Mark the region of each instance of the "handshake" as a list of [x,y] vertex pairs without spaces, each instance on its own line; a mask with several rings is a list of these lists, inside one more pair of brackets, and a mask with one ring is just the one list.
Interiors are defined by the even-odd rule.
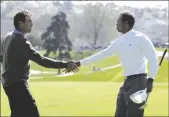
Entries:
[[80,61],[75,61],[69,60],[71,61],[66,62],[66,68],[63,72],[67,73],[72,72],[78,72],[79,70],[78,66],[79,68],[80,66]]

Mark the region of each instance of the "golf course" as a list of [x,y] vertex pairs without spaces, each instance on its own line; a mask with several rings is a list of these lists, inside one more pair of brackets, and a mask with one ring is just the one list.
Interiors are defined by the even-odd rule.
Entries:
[[[123,83],[124,78],[123,75],[123,71],[121,67],[117,55],[105,58],[107,59],[98,61],[92,65],[84,66],[80,67],[79,72],[65,76],[57,76],[57,69],[50,69],[42,67],[31,61],[31,70],[38,71],[41,73],[31,72],[29,83],[31,92],[36,101],[41,116],[114,116],[115,111],[116,107],[116,100],[119,89]],[[145,116],[168,116],[168,73],[168,59],[165,58],[162,64],[159,69],[158,73],[154,82],[154,87],[152,92],[149,97],[148,101],[148,105],[145,109]],[[8,101],[1,84],[1,116],[10,116],[10,110]],[[93,66],[95,66],[98,68],[111,68],[109,69],[101,70],[93,72],[92,71]],[[159,56],[159,61],[161,58]]]

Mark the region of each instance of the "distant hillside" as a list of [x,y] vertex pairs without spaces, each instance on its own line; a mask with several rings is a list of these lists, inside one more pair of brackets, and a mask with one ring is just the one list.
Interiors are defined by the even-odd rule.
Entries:
[[[84,19],[80,19],[83,13],[83,10],[84,6],[82,5],[75,5],[70,2],[66,1],[62,3],[62,4],[56,1],[42,1],[44,2],[37,1],[39,2],[31,1],[3,1],[5,2],[1,2],[1,36],[4,36],[8,31],[12,31],[13,29],[13,17],[16,12],[22,9],[24,9],[28,10],[32,12],[33,16],[32,16],[34,23],[33,31],[30,34],[37,38],[35,39],[40,39],[40,35],[44,32],[51,21],[51,17],[56,14],[59,10],[66,12],[68,16],[68,20],[71,26],[70,33],[70,38],[75,41],[74,42],[74,43],[78,43],[73,45],[78,46],[79,46],[79,41],[86,42],[90,41],[91,40],[86,37],[85,39],[81,38],[77,38],[80,32],[78,32],[80,27],[82,27],[82,22],[80,22]],[[113,24],[115,27],[115,22],[119,14],[124,11],[129,11],[133,13],[135,15],[136,19],[136,23],[134,28],[150,36],[153,41],[168,42],[168,9],[166,8],[162,9],[152,8],[147,8],[141,9],[129,7],[125,6],[126,7],[120,7],[113,3],[108,3],[105,7],[110,10],[113,13],[106,17],[108,17],[113,20]],[[113,32],[114,36],[110,35],[112,34],[107,34],[111,36],[110,37],[105,37],[110,39],[105,40],[103,39],[99,39],[98,44],[103,44],[105,45],[116,36],[117,36],[117,32]],[[111,24],[104,24],[107,25],[111,26]]]

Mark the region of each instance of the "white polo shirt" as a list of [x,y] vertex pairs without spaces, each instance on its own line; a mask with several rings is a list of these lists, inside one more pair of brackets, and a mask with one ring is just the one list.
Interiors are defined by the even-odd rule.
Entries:
[[155,49],[149,37],[140,32],[136,31],[132,29],[128,32],[124,34],[118,38],[112,41],[110,45],[105,49],[96,54],[93,55],[82,60],[80,60],[81,65],[86,65],[91,64],[97,61],[107,57],[110,56],[115,53],[117,54],[119,58],[124,71],[124,76],[126,76],[143,73],[147,73],[147,59],[149,60],[150,68],[150,70],[148,76],[149,78],[153,78],[154,79],[157,73],[158,67],[158,57],[156,53]]

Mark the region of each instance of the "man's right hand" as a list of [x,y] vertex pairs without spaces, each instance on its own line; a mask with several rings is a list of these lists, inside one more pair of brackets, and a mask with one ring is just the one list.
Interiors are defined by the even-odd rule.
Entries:
[[78,72],[79,71],[78,67],[80,67],[80,62],[74,61],[69,61],[65,64],[67,64],[66,67],[67,68],[63,71],[66,73],[73,72]]

